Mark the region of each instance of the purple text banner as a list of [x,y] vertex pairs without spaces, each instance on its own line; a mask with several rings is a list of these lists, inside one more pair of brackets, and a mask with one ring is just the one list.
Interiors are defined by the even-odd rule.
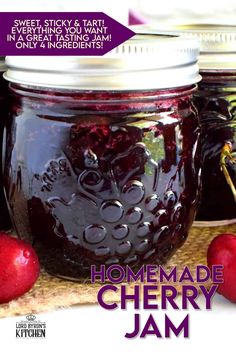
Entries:
[[70,55],[97,56],[105,54],[135,35],[135,33],[109,16],[101,12],[81,12],[77,13],[73,12],[57,13],[48,12],[40,13],[22,13],[16,12],[6,13],[0,12],[0,56],[13,55]]

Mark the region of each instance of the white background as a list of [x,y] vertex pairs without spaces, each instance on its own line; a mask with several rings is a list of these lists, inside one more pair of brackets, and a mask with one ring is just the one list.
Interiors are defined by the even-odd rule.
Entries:
[[37,11],[46,12],[46,11],[59,12],[65,11],[66,12],[79,12],[93,11],[98,12],[102,11],[120,22],[124,24],[128,24],[128,13],[129,1],[123,0],[118,1],[110,0],[0,0],[0,11],[23,12]]
[[[56,354],[79,353],[128,354],[150,354],[154,353],[173,354],[217,353],[222,354],[223,351],[235,353],[235,337],[236,305],[229,302],[221,296],[216,295],[213,300],[213,305],[211,310],[204,310],[204,299],[200,296],[198,303],[202,310],[180,310],[180,311],[168,309],[168,316],[177,327],[188,312],[190,315],[190,336],[187,340],[181,335],[178,339],[174,336],[170,339],[160,339],[153,336],[147,337],[143,339],[138,338],[132,339],[127,339],[123,337],[126,332],[132,332],[134,327],[133,320],[134,311],[131,305],[128,310],[122,310],[108,311],[103,309],[97,305],[91,306],[80,306],[38,315],[37,319],[46,322],[46,339],[15,339],[16,322],[26,317],[17,317],[2,319],[0,321],[0,338],[1,352],[13,353],[13,349],[17,353],[23,354],[30,351],[36,354],[50,351]],[[165,311],[152,311],[158,325],[160,331],[164,332],[164,325],[163,318]],[[151,311],[141,311],[143,320],[143,325],[148,316]]]
[[236,25],[236,0],[199,0],[195,1],[187,0],[130,0],[130,5],[139,13],[150,22],[156,25],[176,24],[181,24],[185,23],[189,24],[193,23],[224,24],[228,25],[232,24]]

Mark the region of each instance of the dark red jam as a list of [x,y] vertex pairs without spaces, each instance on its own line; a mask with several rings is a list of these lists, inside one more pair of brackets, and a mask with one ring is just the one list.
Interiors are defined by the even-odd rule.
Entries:
[[214,73],[201,73],[203,79],[195,96],[197,108],[198,107],[202,130],[202,156],[203,160],[202,183],[202,196],[200,208],[198,212],[197,219],[207,221],[232,219],[236,218],[236,196],[233,189],[236,188],[236,128],[236,72],[232,72],[227,74],[219,71]]
[[4,126],[7,115],[7,101],[8,83],[4,80],[2,76],[3,72],[0,72],[0,143],[1,141],[0,148],[0,231],[2,230],[6,230],[10,229],[11,226],[9,214],[7,207],[3,188],[2,169],[2,146],[3,134]]
[[5,164],[5,190],[16,229],[20,237],[31,241],[36,249],[46,270],[52,274],[76,279],[89,276],[91,264],[114,264],[129,265],[135,269],[145,263],[164,263],[183,243],[194,218],[198,199],[199,179],[198,140],[199,134],[198,119],[192,97],[194,86],[170,90],[135,92],[86,92],[72,91],[36,90],[11,84],[12,103],[6,131],[7,141]]

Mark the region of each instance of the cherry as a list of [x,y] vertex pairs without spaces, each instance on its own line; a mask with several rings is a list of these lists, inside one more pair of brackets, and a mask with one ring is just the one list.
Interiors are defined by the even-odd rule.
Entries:
[[30,290],[36,281],[39,275],[40,267],[38,259],[36,254],[34,250],[30,245],[23,241],[14,238],[0,232],[0,303],[5,303],[17,298],[25,293]]
[[221,234],[216,237],[213,240],[210,244],[208,249],[207,256],[208,266],[212,268],[212,265],[224,265],[223,275],[224,279],[224,283],[219,284],[217,291],[229,300],[236,303],[236,235],[230,234]]

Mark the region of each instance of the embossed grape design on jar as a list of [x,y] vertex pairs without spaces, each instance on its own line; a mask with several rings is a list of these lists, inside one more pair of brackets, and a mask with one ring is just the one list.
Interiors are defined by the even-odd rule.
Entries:
[[164,264],[184,242],[195,215],[199,186],[198,138],[199,134],[198,119],[192,98],[199,76],[196,62],[198,47],[195,41],[163,36],[142,36],[134,37],[103,57],[91,58],[76,57],[36,58],[7,57],[8,69],[5,77],[9,80],[12,97],[10,117],[6,129],[7,142],[4,175],[5,190],[18,235],[31,241],[39,254],[42,263],[47,271],[58,276],[75,279],[90,276],[90,264],[112,264],[129,265],[134,269],[146,263]]

